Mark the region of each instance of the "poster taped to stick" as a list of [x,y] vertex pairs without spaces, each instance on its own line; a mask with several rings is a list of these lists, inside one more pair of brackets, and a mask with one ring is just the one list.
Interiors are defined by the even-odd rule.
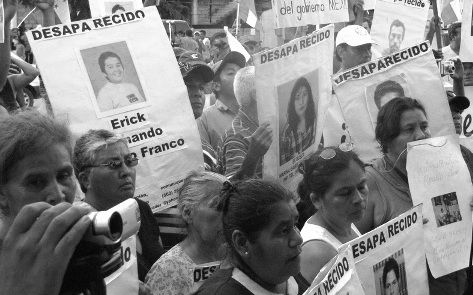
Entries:
[[120,14],[127,11],[132,11],[144,8],[141,0],[89,0],[90,5],[91,15],[93,18],[108,15],[116,14]]
[[[379,295],[388,294],[408,294],[425,295],[429,294],[428,278],[425,257],[423,237],[422,205],[419,205],[383,225],[348,243],[350,245],[356,265],[356,269],[366,293]],[[387,293],[390,289],[394,293]]]
[[351,248],[345,245],[340,249],[339,254],[332,259],[326,266],[332,265],[328,270],[324,270],[319,273],[312,284],[303,295],[324,295],[347,294],[354,294],[361,295],[366,294],[356,271],[355,263],[353,259],[353,255],[351,251]]
[[294,27],[303,26],[311,24],[316,25],[343,22],[349,21],[349,0],[272,0],[273,7],[272,9],[275,14],[276,20],[276,27],[279,28]]
[[318,149],[321,138],[325,115],[331,91],[327,78],[332,71],[332,63],[327,61],[332,59],[333,53],[333,24],[309,35],[294,40],[280,47],[255,55],[256,88],[258,105],[263,107],[258,107],[258,119],[260,123],[269,122],[273,132],[273,141],[263,160],[263,177],[277,178],[284,185],[294,191],[302,178],[297,169],[300,161]]
[[437,278],[467,267],[469,262],[472,234],[472,222],[470,204],[472,200],[473,190],[470,174],[460,151],[458,135],[453,134],[448,136],[432,138],[408,143],[407,166],[409,184],[412,200],[414,205],[423,203],[423,216],[430,221],[424,225],[424,243],[427,259],[432,275]]
[[464,0],[463,5],[462,20],[461,37],[460,52],[459,56],[462,62],[473,62],[473,45],[472,47],[473,41],[473,1]]
[[[92,129],[107,129],[124,136],[127,140],[132,154],[141,160],[136,169],[137,173],[135,196],[149,202],[154,212],[158,211],[176,204],[178,190],[188,172],[195,169],[203,169],[203,159],[200,138],[183,80],[176,60],[158,13],[154,7],[77,22],[28,31],[28,38],[33,49],[56,117],[67,122],[76,137]],[[51,48],[61,48],[52,59]],[[154,37],[148,38],[151,33]]]
[[376,43],[372,48],[373,56],[378,57],[392,54],[400,50],[424,41],[425,29],[429,7],[429,1],[425,0],[402,0],[398,1],[394,0],[377,0],[372,26],[371,36]]
[[394,97],[403,96],[409,97],[419,100],[425,108],[429,122],[429,128],[433,136],[440,136],[454,133],[454,127],[445,92],[439,74],[439,70],[427,41],[405,49],[397,53],[377,59],[333,76],[332,78],[334,89],[340,103],[344,118],[349,127],[349,131],[355,145],[355,150],[365,162],[369,162],[381,156],[379,145],[375,138],[375,130],[378,112],[381,107]]

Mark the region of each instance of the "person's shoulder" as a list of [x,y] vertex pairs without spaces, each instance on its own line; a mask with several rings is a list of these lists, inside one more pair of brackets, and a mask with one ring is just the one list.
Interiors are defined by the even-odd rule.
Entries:
[[228,269],[219,269],[207,280],[203,284],[194,295],[235,295],[251,295],[252,293],[241,284],[232,278],[233,268]]

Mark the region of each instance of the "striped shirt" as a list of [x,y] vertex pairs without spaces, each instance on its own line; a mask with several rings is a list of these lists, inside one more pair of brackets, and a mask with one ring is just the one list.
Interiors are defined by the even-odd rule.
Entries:
[[[238,172],[247,154],[250,144],[252,134],[257,130],[258,126],[248,118],[246,114],[240,110],[232,122],[231,127],[224,132],[218,147],[218,164],[219,172],[221,173],[230,179]],[[257,165],[254,177],[257,178],[262,178],[262,159],[259,159]]]

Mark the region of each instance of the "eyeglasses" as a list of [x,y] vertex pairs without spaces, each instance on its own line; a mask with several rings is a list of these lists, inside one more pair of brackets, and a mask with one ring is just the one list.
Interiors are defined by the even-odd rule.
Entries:
[[105,166],[111,169],[112,170],[116,170],[122,167],[123,166],[123,162],[129,168],[137,166],[139,162],[139,159],[137,158],[131,158],[127,159],[123,160],[125,161],[114,160],[116,161],[111,161],[107,163],[96,165],[89,165],[85,167],[84,168],[84,169],[90,167],[98,167]]
[[[327,148],[321,152],[313,164],[310,165],[311,169],[308,169],[308,162],[309,160],[302,162],[299,165],[299,171],[303,174],[309,174],[309,171],[312,171],[317,164],[320,158],[327,160],[331,159],[335,157],[337,153],[337,149],[331,148]],[[348,152],[353,150],[354,146],[355,145],[351,142],[344,142],[338,146],[338,149],[343,152]]]

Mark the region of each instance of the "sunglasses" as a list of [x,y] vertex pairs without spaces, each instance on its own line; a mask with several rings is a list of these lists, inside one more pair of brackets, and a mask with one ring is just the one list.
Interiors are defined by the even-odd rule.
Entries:
[[[308,169],[309,167],[308,160],[300,163],[299,166],[299,171],[303,174],[311,174],[306,172],[313,170],[316,166],[320,158],[324,160],[329,160],[335,157],[337,153],[337,149],[333,148],[327,148],[321,152],[313,164],[310,165],[311,169]],[[343,152],[348,152],[353,150],[355,145],[351,142],[344,142],[338,146],[338,149]]]
[[85,167],[84,168],[84,169],[90,167],[100,167],[104,166],[110,168],[108,169],[115,170],[120,169],[123,165],[124,164],[129,168],[137,166],[139,162],[139,159],[137,158],[130,158],[123,161],[121,161],[117,160],[108,162],[108,163],[96,165],[89,165]]

